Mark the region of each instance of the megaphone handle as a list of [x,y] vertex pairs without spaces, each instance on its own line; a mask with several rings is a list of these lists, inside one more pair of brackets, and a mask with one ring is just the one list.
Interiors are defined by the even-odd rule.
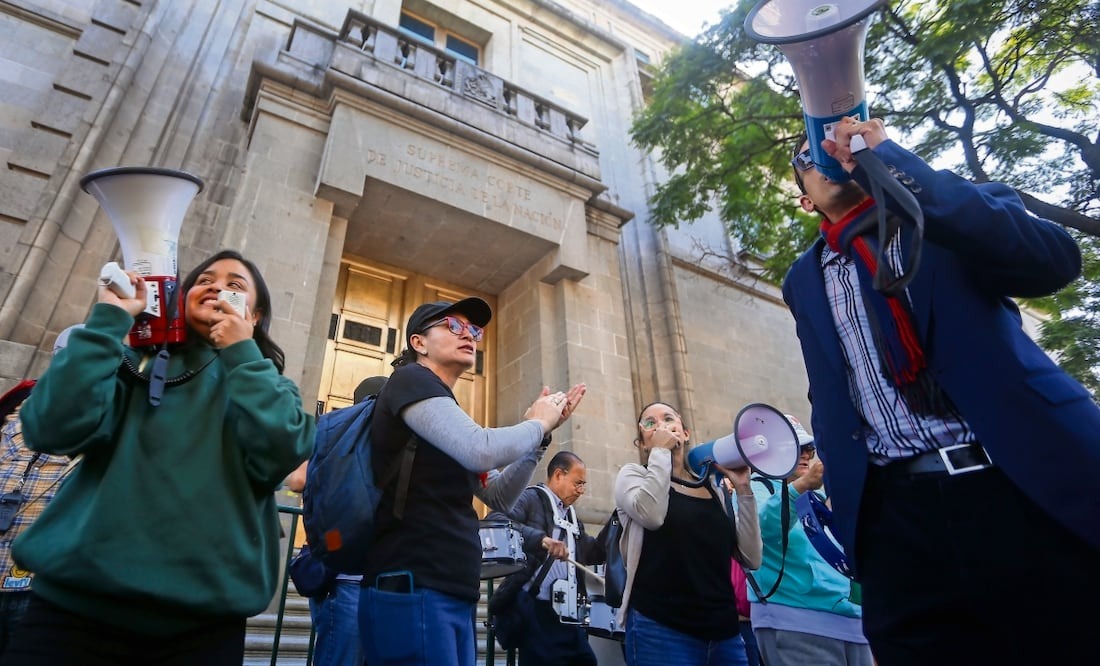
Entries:
[[867,149],[868,147],[863,136],[859,134],[856,134],[851,137],[849,147],[852,153],[860,152]]
[[131,282],[129,277],[122,269],[117,262],[109,262],[102,267],[99,279],[101,285],[105,286],[121,298],[134,298],[136,291],[134,286]]

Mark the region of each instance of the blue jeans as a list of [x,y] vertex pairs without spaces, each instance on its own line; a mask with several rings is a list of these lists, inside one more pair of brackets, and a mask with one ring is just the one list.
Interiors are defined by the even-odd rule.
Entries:
[[361,591],[359,607],[360,634],[367,663],[371,666],[474,666],[476,658],[474,624],[476,605],[436,591],[424,588],[408,593],[381,591],[373,587],[364,587]]
[[696,638],[670,628],[645,616],[633,609],[629,609],[626,618],[625,654],[627,666],[748,666],[744,642],[739,634],[721,641],[709,641]]
[[311,598],[309,602],[311,616],[316,634],[313,665],[318,666],[363,666],[364,662],[359,636],[359,626],[358,609],[360,594],[360,585],[358,581],[338,579],[333,582],[333,591],[321,600]]

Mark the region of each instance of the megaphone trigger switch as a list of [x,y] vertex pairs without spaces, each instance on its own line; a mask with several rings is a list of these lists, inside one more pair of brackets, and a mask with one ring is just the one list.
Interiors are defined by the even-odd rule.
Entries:
[[134,286],[131,282],[130,278],[122,269],[117,262],[108,262],[101,270],[99,281],[100,285],[105,286],[121,298],[129,299],[134,298],[136,291]]

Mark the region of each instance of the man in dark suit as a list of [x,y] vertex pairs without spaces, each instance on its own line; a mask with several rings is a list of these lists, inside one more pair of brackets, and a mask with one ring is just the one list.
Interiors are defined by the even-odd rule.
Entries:
[[[534,596],[534,616],[525,617],[522,631],[517,632],[520,666],[596,666],[596,658],[582,625],[562,623],[551,602],[555,582],[564,581],[583,587],[583,575],[569,559],[585,564],[599,564],[605,561],[604,547],[595,538],[586,534],[583,524],[577,520],[573,504],[584,494],[586,487],[586,468],[581,458],[572,452],[560,451],[548,463],[546,483],[526,488],[507,515],[497,512],[490,513],[487,520],[510,520],[523,537],[527,569],[507,577],[497,593],[503,599],[513,599],[522,593]],[[513,601],[501,612],[517,614],[523,606]]]
[[[822,146],[854,179],[843,183],[832,182],[816,170],[802,141],[794,162],[802,209],[822,215],[822,238],[795,262],[784,281],[783,294],[794,315],[809,379],[813,426],[832,502],[834,529],[863,588],[864,630],[879,664],[976,663],[1080,663],[1094,659],[1093,618],[1065,612],[1066,594],[1093,600],[1100,591],[1100,497],[1093,478],[1100,465],[1100,411],[1086,390],[1061,370],[1025,333],[1013,298],[1050,294],[1079,276],[1081,252],[1064,228],[1028,214],[1015,191],[1000,183],[974,184],[949,172],[937,171],[887,138],[882,121],[844,119]],[[884,197],[890,216],[900,215],[901,233],[879,248],[870,180],[850,148],[853,135],[859,135],[892,176],[913,194],[926,222],[922,247],[915,247],[912,220],[892,197]],[[897,271],[920,249],[922,258],[907,288],[887,294],[873,288],[871,278],[883,261]]]

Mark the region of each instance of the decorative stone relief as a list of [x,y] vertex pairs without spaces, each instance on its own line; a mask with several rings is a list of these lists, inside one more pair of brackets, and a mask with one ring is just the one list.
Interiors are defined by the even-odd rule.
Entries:
[[493,84],[489,77],[483,73],[476,73],[478,74],[466,77],[463,83],[463,93],[495,108],[496,108],[498,103]]

